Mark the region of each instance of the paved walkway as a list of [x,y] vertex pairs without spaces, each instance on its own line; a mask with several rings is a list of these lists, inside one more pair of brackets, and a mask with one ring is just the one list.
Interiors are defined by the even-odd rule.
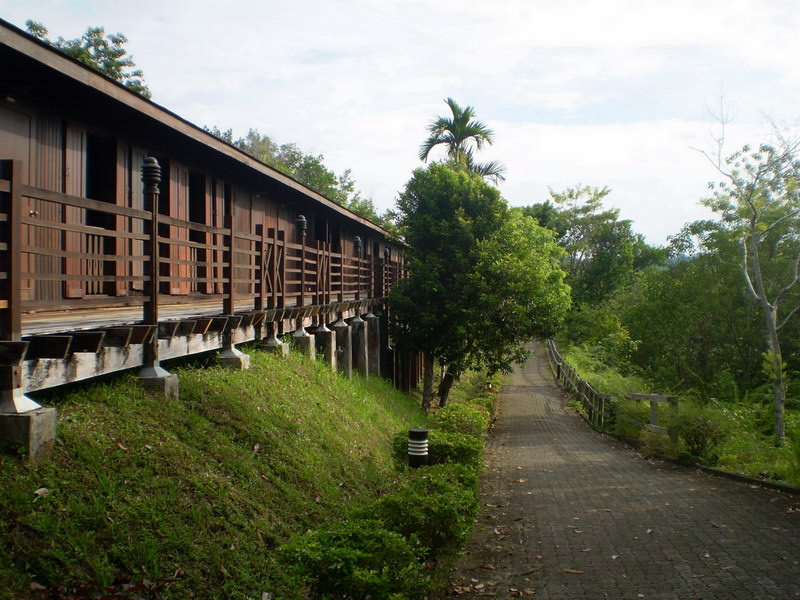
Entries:
[[590,430],[581,419],[565,408],[563,396],[554,384],[541,347],[536,347],[535,356],[515,372],[501,394],[496,428],[487,448],[487,468],[482,480],[481,510],[466,553],[455,566],[451,578],[451,599],[535,597],[540,600],[629,599],[690,600],[786,600],[800,597],[800,499],[663,463],[644,460],[618,442]]

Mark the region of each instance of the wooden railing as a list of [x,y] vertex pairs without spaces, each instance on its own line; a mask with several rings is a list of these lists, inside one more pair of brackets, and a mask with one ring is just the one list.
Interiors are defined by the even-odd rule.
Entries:
[[597,392],[591,385],[580,377],[575,370],[560,354],[553,340],[548,340],[547,345],[548,357],[557,381],[574,399],[580,403],[588,420],[595,428],[603,430],[612,425],[614,413],[612,409],[615,397]]
[[[403,275],[401,263],[378,256],[350,256],[333,250],[327,242],[288,241],[289,232],[259,224],[251,231],[240,231],[230,226],[220,227],[175,218],[151,212],[35,188],[21,183],[22,162],[0,160],[0,340],[17,340],[22,334],[22,314],[35,310],[67,310],[85,305],[87,300],[104,305],[146,305],[153,269],[157,271],[156,303],[190,302],[195,298],[219,298],[223,313],[231,314],[237,310],[260,310],[295,307],[385,297],[393,283]],[[111,224],[109,229],[88,223]]]
[[[555,343],[552,339],[547,341],[547,353],[550,364],[558,383],[567,390],[572,397],[580,402],[588,419],[595,428],[602,430],[606,430],[614,424],[615,420],[624,418],[616,415],[614,404],[618,399],[611,395],[599,393],[587,382],[580,377],[575,370],[558,351]],[[631,393],[624,396],[628,399],[637,402],[643,402],[649,405],[648,422],[642,422],[625,417],[629,421],[633,423],[636,427],[658,433],[669,433],[668,429],[660,424],[659,409],[660,405],[668,404],[673,411],[677,411],[678,397],[670,395],[648,394],[637,394]]]

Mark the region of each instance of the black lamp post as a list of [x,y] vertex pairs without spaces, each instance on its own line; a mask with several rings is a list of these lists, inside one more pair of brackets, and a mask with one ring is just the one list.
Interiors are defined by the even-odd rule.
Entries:
[[[300,285],[300,294],[299,303],[301,308],[303,308],[305,304],[305,245],[308,225],[306,217],[302,214],[298,214],[296,218],[296,225],[301,238],[301,257],[300,274],[301,278]],[[301,330],[303,327],[303,317],[298,315],[298,325]]]

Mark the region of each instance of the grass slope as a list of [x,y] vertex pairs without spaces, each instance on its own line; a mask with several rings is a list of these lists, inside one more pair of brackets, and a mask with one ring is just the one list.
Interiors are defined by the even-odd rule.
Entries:
[[0,454],[0,600],[28,596],[32,582],[48,586],[83,580],[105,585],[130,578],[135,583],[173,577],[165,596],[171,598],[259,598],[280,578],[269,569],[270,552],[293,533],[337,519],[344,504],[373,497],[392,477],[391,435],[401,429],[426,425],[426,417],[413,401],[380,379],[346,381],[319,364],[292,354],[286,361],[255,351],[250,371],[232,372],[213,366],[188,365],[171,369],[180,376],[181,400],[164,399],[144,393],[131,374],[45,399],[59,408],[58,442],[52,460],[32,468],[13,456]]

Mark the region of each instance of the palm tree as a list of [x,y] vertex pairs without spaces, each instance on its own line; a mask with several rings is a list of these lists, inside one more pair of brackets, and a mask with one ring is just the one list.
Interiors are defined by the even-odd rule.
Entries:
[[421,145],[419,156],[421,160],[426,161],[432,149],[437,145],[445,144],[447,148],[447,155],[450,161],[477,173],[483,177],[487,177],[496,182],[505,178],[501,175],[505,168],[496,161],[485,163],[474,163],[473,153],[475,149],[480,150],[484,143],[492,145],[494,132],[483,123],[475,119],[474,107],[468,106],[462,107],[450,97],[445,100],[452,113],[452,117],[445,117],[439,116],[428,126],[429,138]]

